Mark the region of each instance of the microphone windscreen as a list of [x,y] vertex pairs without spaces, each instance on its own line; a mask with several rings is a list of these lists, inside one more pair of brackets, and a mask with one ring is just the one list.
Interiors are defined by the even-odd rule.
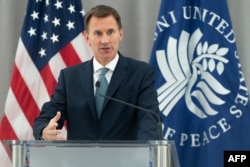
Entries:
[[100,87],[100,81],[98,81],[95,83],[95,87],[98,88]]

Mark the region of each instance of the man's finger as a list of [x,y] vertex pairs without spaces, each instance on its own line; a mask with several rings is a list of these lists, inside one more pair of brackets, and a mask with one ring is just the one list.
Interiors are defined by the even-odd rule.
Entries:
[[54,116],[51,120],[52,122],[56,122],[60,119],[61,115],[62,114],[58,111],[55,116],[55,118]]

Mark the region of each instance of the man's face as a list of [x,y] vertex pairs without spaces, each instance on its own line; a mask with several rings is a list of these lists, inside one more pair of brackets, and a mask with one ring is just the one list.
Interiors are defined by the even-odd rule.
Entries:
[[102,65],[106,65],[108,63],[116,56],[119,46],[119,44],[123,37],[123,31],[119,29],[118,25],[115,19],[112,15],[111,15],[104,18],[102,18],[92,17],[89,22],[89,29],[88,33],[84,33],[86,41],[87,41],[89,45],[92,49],[94,53],[94,55],[98,62],[102,64]]

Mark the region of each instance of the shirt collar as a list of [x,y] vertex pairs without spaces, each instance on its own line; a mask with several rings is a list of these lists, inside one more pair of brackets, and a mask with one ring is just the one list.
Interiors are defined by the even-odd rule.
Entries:
[[[116,66],[119,59],[119,55],[118,52],[114,59],[105,66],[107,68],[113,72]],[[94,56],[93,61],[94,74],[95,73],[97,73],[100,69],[104,67],[104,66],[99,63],[95,58]]]

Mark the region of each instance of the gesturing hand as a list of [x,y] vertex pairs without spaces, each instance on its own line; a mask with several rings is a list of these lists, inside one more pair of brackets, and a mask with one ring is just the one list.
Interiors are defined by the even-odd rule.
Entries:
[[63,130],[55,129],[58,127],[58,123],[57,122],[60,118],[61,117],[61,113],[59,112],[57,112],[56,116],[52,118],[47,126],[43,129],[41,137],[45,140],[66,140],[64,136],[63,138],[62,131]]

